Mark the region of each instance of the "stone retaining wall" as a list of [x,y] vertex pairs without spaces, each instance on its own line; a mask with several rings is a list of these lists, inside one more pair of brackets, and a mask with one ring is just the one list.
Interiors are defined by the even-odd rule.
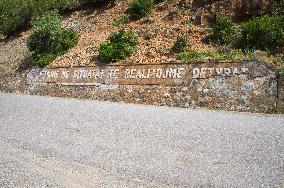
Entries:
[[229,63],[201,63],[197,64],[181,63],[168,63],[153,65],[118,65],[83,67],[63,67],[40,69],[34,69],[28,74],[29,92],[35,94],[57,96],[65,96],[113,101],[122,101],[132,103],[163,105],[183,107],[204,107],[212,109],[221,109],[239,111],[246,111],[272,113],[279,109],[283,112],[284,87],[283,77],[279,78],[275,72],[265,63],[259,62],[251,62]]
[[278,97],[277,108],[278,106],[277,112],[282,113],[284,113],[284,73],[280,74],[278,76]]

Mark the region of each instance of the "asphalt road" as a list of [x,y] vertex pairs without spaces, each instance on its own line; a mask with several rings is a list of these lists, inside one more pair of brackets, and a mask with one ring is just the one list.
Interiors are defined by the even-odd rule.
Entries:
[[185,109],[92,101],[7,94],[0,93],[0,187],[144,187],[284,187],[284,116],[216,111]]

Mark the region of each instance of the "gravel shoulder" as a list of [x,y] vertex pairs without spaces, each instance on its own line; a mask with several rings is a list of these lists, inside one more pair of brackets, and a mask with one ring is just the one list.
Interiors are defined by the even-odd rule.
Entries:
[[92,101],[8,94],[0,93],[0,187],[284,187],[284,115],[271,115],[187,109]]

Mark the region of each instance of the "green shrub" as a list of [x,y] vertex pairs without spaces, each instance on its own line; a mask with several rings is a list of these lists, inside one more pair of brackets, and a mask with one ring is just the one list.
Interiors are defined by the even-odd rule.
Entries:
[[122,30],[112,34],[111,35],[108,40],[100,45],[99,54],[99,59],[104,63],[116,62],[120,60],[123,60],[130,56],[133,53],[134,49],[138,42],[138,37],[132,33],[126,31],[122,29]]
[[79,38],[76,32],[70,29],[61,29],[57,34],[56,32],[55,38],[57,41],[57,45],[55,45],[56,47],[54,51],[57,53],[65,52],[69,49],[75,46],[78,42]]
[[158,4],[163,2],[167,0],[154,0],[154,4]]
[[[27,42],[28,48],[32,53],[35,60],[35,62],[40,62],[37,65],[41,67],[46,64],[47,60],[52,59],[51,57],[55,56],[62,54],[77,44],[78,40],[77,34],[73,31],[69,29],[65,29],[61,28],[60,24],[62,17],[56,12],[54,11],[49,14],[43,15],[43,16],[32,21],[33,29],[33,33],[29,37]],[[43,60],[40,59],[43,58]]]
[[133,47],[126,44],[120,43],[113,43],[107,42],[105,43],[104,43],[100,46],[99,55],[100,60],[105,63],[113,62],[117,62],[117,61],[126,59],[128,57],[133,53],[134,49]]
[[115,3],[115,0],[0,0],[0,36],[3,35],[5,36],[10,34],[14,31],[20,28],[28,25],[32,19],[32,17],[35,17],[43,15],[47,12],[57,9],[61,12],[67,10],[72,10],[76,8],[87,4],[91,5],[92,4],[105,4],[107,5]]
[[208,52],[207,52],[192,51],[188,52],[183,52],[178,55],[178,58],[184,61],[192,62],[196,62],[203,61],[207,58],[208,58],[209,54],[208,56]]
[[178,58],[184,61],[191,62],[196,63],[194,62],[214,61],[214,62],[219,61],[260,61],[272,63],[275,59],[268,56],[268,53],[263,51],[255,51],[253,52],[249,51],[245,52],[242,50],[233,50],[229,51],[185,51],[179,54]]
[[187,48],[187,44],[188,46],[187,41],[187,39],[183,36],[179,36],[176,41],[172,49],[175,53],[180,53],[186,50]]
[[5,36],[16,30],[29,24],[33,16],[34,17],[40,16],[47,12],[51,10],[57,9],[63,11],[63,10],[72,9],[81,5],[86,4],[89,0],[0,0],[0,34]]
[[284,1],[282,0],[271,0],[271,13],[275,15],[284,15]]
[[43,68],[44,67],[46,66],[56,58],[56,55],[52,54],[45,53],[47,54],[42,54],[38,55],[33,58],[33,65],[39,67]]
[[52,12],[51,14],[44,15],[43,17],[32,20],[33,32],[29,37],[27,43],[29,50],[34,54],[53,53],[55,49],[57,43],[55,41],[56,36],[58,32],[60,32],[61,28],[60,27],[60,23],[62,18],[56,12]]
[[131,32],[128,32],[123,29],[119,30],[118,32],[112,33],[110,37],[109,36],[109,41],[112,43],[121,43],[126,44],[130,46],[134,46],[137,45],[138,39],[138,37]]
[[31,12],[32,3],[31,1],[13,0],[1,0],[0,3],[0,34],[4,35],[8,35],[9,33],[14,31],[20,27],[22,27],[26,25],[30,20],[32,16],[32,10]]
[[118,19],[115,19],[113,23],[114,28],[115,27],[119,27],[125,24],[129,23],[129,18],[125,16],[122,17]]
[[216,23],[213,27],[213,32],[212,36],[209,37],[213,42],[223,44],[227,44],[231,43],[235,40],[237,33],[237,29],[234,25],[230,18],[226,16],[218,16],[217,19]]
[[133,0],[129,5],[129,7],[130,19],[137,20],[142,18],[148,15],[151,11],[154,5],[154,4],[153,0]]
[[97,4],[96,5],[98,4],[105,5],[113,4],[117,1],[115,0],[91,0],[87,1],[93,4]]
[[284,47],[284,17],[283,15],[281,16],[264,16],[255,18],[250,21],[243,24],[242,23],[241,30],[241,35],[240,39],[237,46],[243,49],[250,49],[254,50],[256,49],[272,51],[276,50],[280,48]]

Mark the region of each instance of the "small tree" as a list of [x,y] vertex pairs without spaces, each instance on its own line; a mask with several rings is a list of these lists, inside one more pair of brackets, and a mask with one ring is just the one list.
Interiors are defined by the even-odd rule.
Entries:
[[218,16],[217,19],[216,23],[213,27],[213,33],[211,37],[210,37],[213,41],[214,42],[222,44],[227,44],[232,43],[235,39],[237,34],[237,30],[232,21],[229,17],[225,16]]
[[137,20],[142,18],[148,15],[151,11],[154,5],[154,4],[153,0],[133,0],[129,5],[129,7],[130,19]]
[[186,40],[185,36],[179,36],[176,41],[172,49],[175,53],[179,53],[184,52],[187,48],[188,43],[187,42],[187,38]]
[[123,60],[130,56],[133,53],[134,49],[138,42],[138,37],[131,32],[128,32],[123,29],[119,31],[111,34],[111,35],[108,40],[100,45],[99,54],[99,59],[104,63],[117,62],[115,61]]
[[281,16],[265,16],[254,18],[250,21],[243,24],[242,23],[241,30],[241,36],[239,41],[238,46],[243,49],[256,49],[272,51],[279,49],[283,47],[284,47],[284,17],[283,15]]
[[58,13],[58,11],[53,11],[52,13],[46,14],[39,18],[33,19],[32,23],[33,29],[33,33],[29,37],[27,42],[28,48],[31,51],[34,58],[34,65],[41,67],[43,67],[47,65],[57,56],[64,53],[69,49],[73,47],[77,44],[78,40],[78,36],[73,30],[61,28],[60,24],[62,17]]

